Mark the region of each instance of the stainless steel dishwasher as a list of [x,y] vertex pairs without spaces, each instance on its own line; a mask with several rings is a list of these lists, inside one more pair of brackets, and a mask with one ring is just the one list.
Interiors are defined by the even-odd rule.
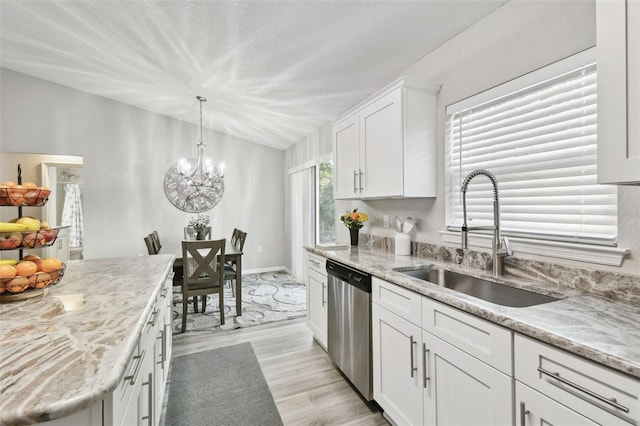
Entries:
[[371,334],[371,275],[367,274],[331,260],[327,260],[326,267],[328,278],[328,353],[331,359],[364,398],[368,401],[372,400],[372,357]]

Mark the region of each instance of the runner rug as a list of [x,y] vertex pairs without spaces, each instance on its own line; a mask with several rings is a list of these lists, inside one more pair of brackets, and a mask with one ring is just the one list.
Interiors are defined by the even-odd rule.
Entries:
[[251,344],[247,342],[241,344],[180,356],[173,358],[165,422],[165,426],[204,426],[221,425],[228,426],[283,425],[282,421]]

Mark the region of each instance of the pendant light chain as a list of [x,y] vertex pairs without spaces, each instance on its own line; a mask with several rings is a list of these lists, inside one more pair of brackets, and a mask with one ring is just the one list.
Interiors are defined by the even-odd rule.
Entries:
[[198,101],[199,99],[200,105],[200,141],[198,141],[202,144],[204,142],[203,139],[203,133],[202,114],[202,103],[207,101],[207,99],[201,96],[197,96]]

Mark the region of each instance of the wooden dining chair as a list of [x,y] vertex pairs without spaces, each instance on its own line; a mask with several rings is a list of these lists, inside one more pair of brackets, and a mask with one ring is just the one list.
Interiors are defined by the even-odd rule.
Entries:
[[183,263],[183,282],[182,286],[183,306],[182,333],[186,327],[188,301],[190,297],[194,297],[194,307],[197,312],[197,296],[203,296],[203,312],[206,301],[206,295],[219,293],[220,323],[224,326],[224,275],[225,249],[226,239],[219,240],[189,241],[182,241]]
[[145,235],[144,239],[148,252],[149,255],[154,255],[158,253],[158,251],[156,250],[152,235],[150,234],[146,236]]
[[[235,297],[235,289],[234,282],[236,279],[236,260],[230,260],[225,263],[224,268],[224,278],[225,282],[229,281],[232,291],[233,296]],[[246,240],[247,233],[240,230],[235,227],[231,239],[230,243],[237,248],[242,251]]]
[[158,232],[154,230],[150,235],[151,235],[156,247],[158,253],[162,246],[160,241]]

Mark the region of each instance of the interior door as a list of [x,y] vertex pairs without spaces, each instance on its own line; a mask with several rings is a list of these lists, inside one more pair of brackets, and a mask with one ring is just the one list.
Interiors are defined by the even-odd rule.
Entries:
[[315,239],[315,166],[306,168],[290,173],[290,191],[289,222],[291,241],[291,269],[294,276],[299,282],[306,282],[306,259],[304,247],[314,245]]

